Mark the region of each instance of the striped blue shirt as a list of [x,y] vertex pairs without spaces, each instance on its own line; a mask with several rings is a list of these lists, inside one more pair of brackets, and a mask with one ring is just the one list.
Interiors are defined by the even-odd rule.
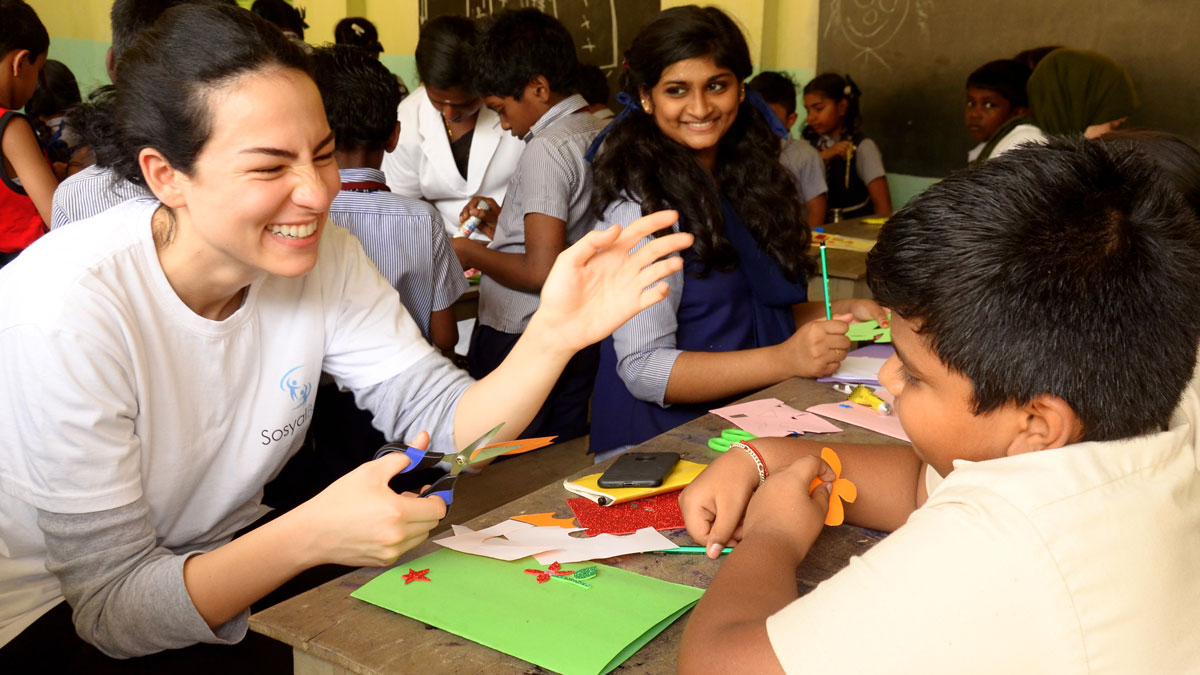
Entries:
[[[573,244],[592,228],[593,220],[588,214],[592,187],[591,167],[584,158],[586,150],[597,133],[605,127],[605,122],[586,112],[573,114],[587,106],[587,101],[576,93],[556,104],[534,124],[525,139],[527,146],[512,176],[490,248],[507,253],[525,252],[525,215],[537,212],[566,222],[566,244]],[[506,287],[485,274],[480,285],[479,322],[501,332],[513,334],[522,333],[539,304],[539,294],[523,292]]]
[[153,197],[152,193],[146,188],[117,177],[111,169],[93,165],[65,179],[56,189],[53,196],[50,228],[55,229],[74,222],[92,217],[128,200],[143,197]]
[[[450,307],[468,287],[460,264],[449,243],[441,216],[431,204],[384,191],[362,192],[342,190],[333,201],[329,214],[332,223],[347,229],[359,239],[365,251],[382,275],[396,290],[426,340],[431,340],[430,313]],[[385,182],[383,171],[367,168],[351,168],[339,171],[343,182]]]

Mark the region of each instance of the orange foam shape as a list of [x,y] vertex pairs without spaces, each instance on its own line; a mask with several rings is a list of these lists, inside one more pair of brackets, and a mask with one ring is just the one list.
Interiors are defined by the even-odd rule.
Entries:
[[553,527],[558,527],[566,529],[577,529],[574,517],[564,518],[556,518],[553,512],[542,513],[521,515],[511,517],[512,520],[528,523],[536,526]]
[[[832,484],[829,505],[824,525],[833,526],[838,526],[844,523],[844,509],[843,502],[852,503],[857,499],[857,489],[854,483],[847,479],[841,478],[842,465],[839,458],[833,449],[824,446],[821,453],[821,457],[831,468],[835,475],[835,479]],[[810,495],[824,482],[817,476],[810,485]]]

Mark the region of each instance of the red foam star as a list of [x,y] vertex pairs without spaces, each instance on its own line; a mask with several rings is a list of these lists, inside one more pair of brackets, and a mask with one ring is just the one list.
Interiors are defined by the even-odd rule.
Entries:
[[427,578],[426,575],[429,571],[429,567],[423,570],[417,571],[410,568],[409,573],[404,575],[403,576],[406,585],[414,581],[418,581],[431,582],[431,579]]

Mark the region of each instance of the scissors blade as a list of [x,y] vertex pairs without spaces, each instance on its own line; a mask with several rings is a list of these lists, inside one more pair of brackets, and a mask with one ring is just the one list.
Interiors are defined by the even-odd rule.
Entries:
[[462,471],[466,466],[476,460],[471,460],[471,455],[479,448],[488,444],[504,425],[503,421],[468,445],[452,457],[451,468],[450,474],[456,475]]

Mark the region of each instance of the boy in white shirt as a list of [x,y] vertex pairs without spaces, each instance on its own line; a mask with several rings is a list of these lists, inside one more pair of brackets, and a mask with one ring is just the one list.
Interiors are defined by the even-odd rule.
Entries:
[[1200,397],[1192,380],[1200,331],[1200,227],[1194,214],[1134,145],[1055,140],[1048,145],[1022,148],[943,181],[890,219],[868,259],[868,280],[879,303],[892,309],[896,354],[879,373],[914,448],[834,445],[859,498],[845,509],[849,523],[896,532],[799,600],[794,572],[820,532],[830,497],[824,484],[809,494],[814,476],[827,484],[835,475],[816,455],[823,444],[763,438],[752,442],[767,464],[763,484],[750,453],[735,449],[715,462],[680,498],[690,535],[713,548],[741,538],[695,611],[683,640],[680,671],[984,672],[1194,672],[1200,665],[1200,644],[1189,634],[1200,619],[1200,537],[1200,483],[1197,467]]

